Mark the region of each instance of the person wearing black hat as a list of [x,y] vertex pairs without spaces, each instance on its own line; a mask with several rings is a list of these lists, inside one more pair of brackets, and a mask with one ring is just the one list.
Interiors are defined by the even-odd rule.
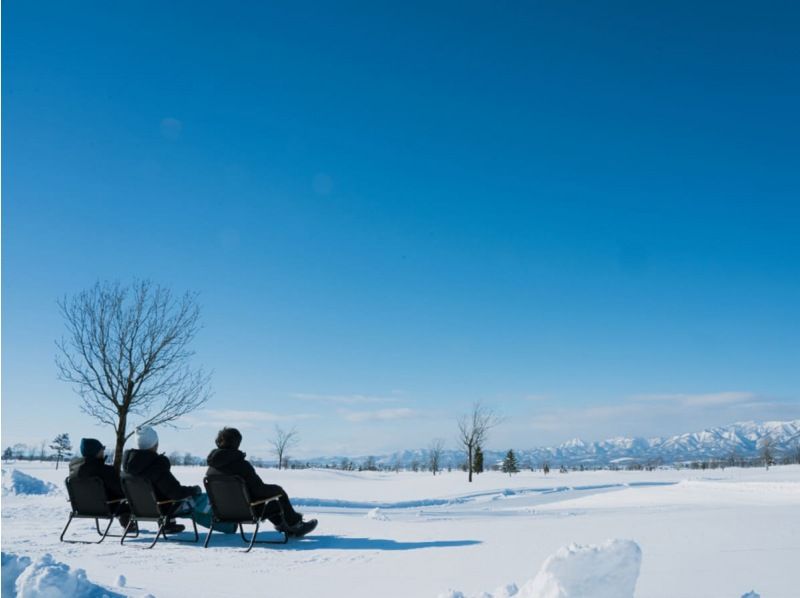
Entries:
[[270,520],[279,531],[286,532],[289,536],[300,537],[312,532],[317,526],[317,519],[304,520],[302,515],[294,510],[287,494],[281,486],[272,484],[265,484],[258,475],[252,465],[245,459],[246,454],[238,449],[243,435],[235,428],[226,427],[219,431],[216,440],[216,449],[212,450],[207,459],[208,466],[207,475],[234,475],[242,477],[252,500],[258,500],[278,495],[284,518],[281,517],[273,502],[265,504],[260,518]]
[[[119,475],[112,466],[105,463],[105,448],[99,440],[92,438],[83,438],[80,443],[80,450],[81,456],[73,458],[69,464],[69,478],[84,478],[97,477],[101,479],[105,488],[108,499],[113,500],[124,498]],[[129,521],[129,510],[127,504],[122,504],[118,516],[121,526],[126,527]]]

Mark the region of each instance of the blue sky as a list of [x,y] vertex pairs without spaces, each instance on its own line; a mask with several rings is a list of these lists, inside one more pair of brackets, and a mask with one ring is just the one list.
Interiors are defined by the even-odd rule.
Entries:
[[743,419],[800,418],[800,156],[796,145],[800,134],[800,13],[792,3],[482,3],[293,3],[291,7],[248,3],[34,3],[13,0],[3,4],[2,445],[51,439],[58,432],[112,438],[81,416],[74,391],[56,379],[54,341],[64,333],[55,300],[104,279],[150,278],[175,289],[199,291],[205,326],[195,344],[198,362],[214,371],[214,398],[178,432],[163,431],[162,447],[204,453],[221,423],[241,425],[250,453],[266,454],[266,436],[276,421],[301,431],[297,455],[376,453],[426,444],[438,435],[454,446],[455,416],[480,399],[508,416],[489,441],[492,447],[528,447],[582,437],[670,434]]

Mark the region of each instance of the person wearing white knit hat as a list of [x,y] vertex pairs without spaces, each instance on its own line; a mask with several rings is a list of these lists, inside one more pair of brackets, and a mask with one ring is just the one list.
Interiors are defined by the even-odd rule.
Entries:
[[139,427],[135,430],[137,447],[141,450],[151,450],[149,449],[157,450],[159,440],[156,432],[151,426],[144,426],[143,427]]
[[[171,472],[171,465],[168,458],[163,454],[158,453],[159,438],[156,432],[151,426],[140,426],[135,432],[137,448],[125,451],[123,458],[123,475],[143,478],[151,482],[158,500],[184,501],[176,504],[175,515],[183,515],[192,510],[193,506],[191,499],[202,494],[202,489],[198,486],[182,486]],[[167,533],[177,533],[185,529],[183,525],[178,524],[171,520],[168,526],[163,530]]]

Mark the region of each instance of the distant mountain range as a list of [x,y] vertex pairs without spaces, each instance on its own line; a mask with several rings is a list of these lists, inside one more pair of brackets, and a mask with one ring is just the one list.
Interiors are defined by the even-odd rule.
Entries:
[[[760,456],[766,442],[775,457],[794,455],[800,450],[800,419],[791,421],[742,422],[669,437],[639,438],[616,437],[601,441],[589,442],[576,438],[555,447],[544,447],[528,449],[514,449],[518,462],[524,467],[532,466],[539,467],[545,462],[552,466],[595,466],[659,463],[665,464],[714,459],[750,459]],[[362,464],[372,458],[377,466],[411,468],[415,463],[424,468],[429,452],[425,449],[399,451],[393,454],[368,457],[348,458],[351,463]],[[463,450],[446,450],[443,455],[444,466],[458,467],[465,460]],[[485,466],[501,461],[506,451],[484,450]],[[339,465],[345,457],[326,457],[308,460],[315,465]]]

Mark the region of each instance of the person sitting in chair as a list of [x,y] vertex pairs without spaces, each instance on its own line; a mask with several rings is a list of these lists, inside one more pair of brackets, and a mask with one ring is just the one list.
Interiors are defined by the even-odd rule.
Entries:
[[283,513],[283,518],[274,502],[265,504],[260,519],[267,519],[275,525],[276,529],[294,537],[301,537],[311,532],[317,525],[317,519],[304,521],[302,515],[294,510],[287,494],[281,486],[263,483],[252,465],[245,459],[246,454],[238,449],[243,436],[237,429],[226,427],[219,431],[216,440],[216,449],[212,450],[207,459],[208,466],[207,476],[222,475],[231,475],[240,476],[244,481],[250,498],[255,501],[278,496]]
[[[190,513],[193,509],[192,498],[202,494],[202,489],[198,486],[182,486],[170,471],[171,465],[168,458],[163,454],[158,454],[158,435],[152,427],[145,426],[136,429],[136,441],[138,448],[125,451],[123,458],[123,473],[127,476],[141,477],[151,482],[158,500],[186,500],[176,504],[172,512],[176,516]],[[185,527],[171,519],[164,529],[165,532],[174,534],[183,531]]]
[[[73,458],[69,464],[69,478],[74,479],[79,478],[83,479],[95,477],[100,478],[105,489],[108,500],[117,500],[125,498],[122,489],[119,476],[114,467],[105,463],[105,448],[99,440],[92,438],[82,438],[80,444],[80,450],[81,456]],[[117,511],[118,521],[123,527],[127,527],[130,519],[130,512],[126,503],[121,503]],[[136,533],[137,529],[132,525],[131,532]]]

